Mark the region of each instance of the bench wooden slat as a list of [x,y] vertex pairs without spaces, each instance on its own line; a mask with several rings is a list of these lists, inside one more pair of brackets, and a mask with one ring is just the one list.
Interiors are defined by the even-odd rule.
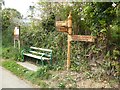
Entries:
[[[38,59],[42,60],[42,66],[44,63],[43,61],[45,60],[49,61],[47,60],[50,60],[50,64],[52,64],[52,50],[48,49],[39,48],[31,46],[29,50],[25,50],[25,49],[21,51],[23,60],[24,60],[24,56],[26,56]],[[39,62],[39,61],[38,60],[38,62]]]
[[[42,53],[34,51],[28,51],[35,54],[37,54],[42,55],[46,53]],[[51,55],[46,54],[46,56],[50,57]]]
[[40,54],[41,55],[45,53],[42,53],[34,51],[28,51],[35,54]]
[[31,46],[30,48],[32,49],[39,50],[52,52],[52,50],[48,49],[46,49],[34,47]]
[[41,57],[42,57],[43,60],[50,60],[50,58],[46,58],[46,57],[39,56],[28,53],[24,53],[24,55],[31,57],[33,57],[37,59],[41,59]]

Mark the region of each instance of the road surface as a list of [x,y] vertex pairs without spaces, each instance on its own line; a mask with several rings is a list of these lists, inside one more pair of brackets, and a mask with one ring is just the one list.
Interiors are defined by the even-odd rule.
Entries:
[[9,71],[5,69],[0,66],[0,89],[1,90],[1,88],[36,88],[34,87],[30,84],[27,83],[23,80],[22,80],[16,76],[14,75]]

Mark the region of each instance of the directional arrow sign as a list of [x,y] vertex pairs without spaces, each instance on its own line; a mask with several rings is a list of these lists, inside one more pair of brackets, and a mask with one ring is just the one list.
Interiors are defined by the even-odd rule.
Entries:
[[59,30],[57,31],[62,32],[68,32],[68,28],[64,27],[61,27],[57,29]]
[[57,28],[64,27],[68,27],[68,25],[67,21],[56,21],[56,26]]
[[72,41],[81,41],[90,42],[94,42],[95,41],[95,37],[94,36],[86,35],[71,35],[71,37],[69,37],[69,40]]

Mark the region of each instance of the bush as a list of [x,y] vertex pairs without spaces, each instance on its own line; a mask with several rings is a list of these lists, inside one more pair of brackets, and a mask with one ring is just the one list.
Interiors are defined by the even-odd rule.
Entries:
[[61,83],[63,82],[59,83],[58,87],[61,88],[65,88],[65,83]]
[[35,77],[38,78],[45,79],[49,79],[49,78],[51,75],[48,70],[50,69],[46,66],[41,66],[37,71],[36,73],[35,71]]
[[12,47],[9,47],[3,48],[2,53],[3,58],[7,59],[11,59],[19,61],[21,60],[21,50],[18,49],[11,46]]

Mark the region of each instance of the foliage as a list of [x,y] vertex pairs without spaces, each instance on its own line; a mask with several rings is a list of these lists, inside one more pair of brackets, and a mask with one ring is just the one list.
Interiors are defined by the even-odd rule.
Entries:
[[49,70],[47,66],[43,66],[39,67],[39,68],[35,74],[35,77],[38,77],[42,79],[48,79],[49,78],[51,74],[47,72],[49,71],[47,70]]
[[[72,11],[73,21],[73,34],[90,34],[96,36],[97,40],[92,44],[87,43],[83,42],[82,43],[78,42],[72,42],[71,51],[72,51],[71,55],[72,69],[75,70],[80,71],[78,70],[85,71],[89,71],[91,66],[88,64],[93,61],[98,62],[102,61],[106,57],[107,51],[111,51],[110,52],[111,55],[115,55],[113,53],[115,46],[119,51],[119,35],[118,16],[119,9],[118,11],[119,3],[115,3],[118,5],[116,7],[112,7],[112,3],[110,2],[103,2],[97,3],[99,2],[84,3],[80,2],[76,3],[56,3],[44,2],[40,2],[39,4],[40,9],[42,12],[42,17],[41,15],[42,20],[41,24],[38,24],[41,26],[37,26],[35,32],[34,28],[29,29],[22,32],[22,37],[24,47],[25,46],[33,46],[45,48],[49,48],[53,50],[53,59],[59,67],[63,66],[66,59],[67,43],[67,38],[66,34],[57,32],[54,30],[55,26],[53,24],[54,18],[52,18],[52,15],[55,16],[56,20],[65,20],[70,10]],[[116,55],[116,59],[118,60],[120,55]],[[81,18],[82,18],[86,19],[82,21]],[[111,58],[107,58],[108,60]],[[23,34],[26,33],[26,35]]]
[[109,75],[114,76],[116,79],[117,80],[119,81],[120,80],[119,75],[120,70],[119,69],[119,62],[113,61],[109,62],[111,61],[106,60],[106,62],[105,60],[101,66],[104,68],[106,74]]
[[61,82],[62,83],[59,83],[58,87],[61,88],[65,88],[65,84]]
[[[60,3],[56,2],[39,2],[38,5],[39,10],[41,13],[41,21],[38,21],[36,25],[34,18],[30,26],[21,26],[21,46],[24,48],[31,47],[29,46],[34,46],[42,48],[48,48],[53,50],[53,55],[52,59],[54,64],[52,68],[52,70],[60,70],[64,69],[64,65],[66,61],[67,52],[67,36],[65,33],[57,32],[57,31],[54,24],[56,20],[66,20],[68,15],[70,11],[72,11],[73,23],[73,33],[71,34],[79,34],[96,36],[96,39],[94,43],[82,42],[71,42],[71,64],[72,62],[71,70],[73,70],[79,72],[86,72],[86,77],[91,78],[95,75],[100,75],[100,77],[107,75],[113,76],[114,78],[118,78],[119,74],[119,68],[118,70],[119,65],[120,53],[120,38],[119,40],[120,34],[120,28],[119,23],[120,21],[119,16],[120,6],[119,2],[114,2],[116,3],[116,7],[112,7],[112,2],[68,2],[64,3],[64,2]],[[9,46],[10,45],[8,44],[12,42],[12,34],[7,33],[8,32],[3,32],[4,41],[3,45],[5,46]],[[45,66],[38,71],[36,75],[35,76],[32,72],[31,76],[32,75],[31,79],[35,80],[35,77],[39,77],[44,76],[45,73],[40,73],[43,72],[47,72]],[[94,63],[97,67],[102,67],[101,72],[98,72],[98,74],[91,72],[92,65],[90,65],[90,63]],[[9,23],[3,23],[3,25],[7,25],[5,27],[9,26],[11,24]],[[12,33],[13,28],[7,28],[10,32],[11,33]],[[59,84],[60,87],[64,87],[64,82],[63,84]],[[6,18],[8,17],[4,17],[4,20],[8,22]],[[5,53],[9,53],[7,49],[6,48]],[[83,20],[80,18],[84,18]],[[11,55],[11,57],[15,57],[13,56]]]
[[55,18],[54,13],[51,12],[49,17],[46,17],[48,18],[44,20],[43,18],[42,23],[42,27],[46,33],[50,32],[51,30],[51,32],[55,30],[55,25],[54,27],[55,23]]
[[18,25],[19,25],[19,19],[21,19],[22,18],[20,12],[19,13],[16,9],[6,8],[2,10],[2,30],[1,28],[2,32],[2,43],[3,47],[8,47],[6,48],[13,46],[13,31],[15,26]]
[[15,48],[11,46],[12,47],[9,47],[3,48],[2,56],[6,59],[13,59],[17,61],[21,61],[22,57],[21,59],[21,50],[18,50],[18,48]]
[[16,9],[6,8],[2,10],[2,30],[5,30],[13,24],[14,24],[18,22],[15,22],[16,17],[17,19],[21,19],[21,15]]
[[13,45],[13,31],[9,26],[9,29],[3,31],[2,34],[2,43],[3,47],[8,47]]

